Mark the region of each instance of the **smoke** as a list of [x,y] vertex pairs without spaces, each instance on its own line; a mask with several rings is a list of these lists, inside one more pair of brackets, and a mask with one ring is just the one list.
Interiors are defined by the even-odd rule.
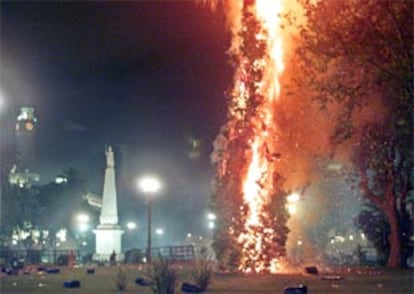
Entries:
[[[247,166],[243,162],[249,153],[241,150],[254,141],[251,133],[244,128],[250,124],[258,133],[267,134],[264,145],[259,147],[269,164],[270,170],[265,172],[280,175],[284,180],[281,189],[290,192],[301,190],[305,195],[317,203],[311,212],[307,211],[310,222],[299,222],[292,219],[289,224],[291,231],[291,240],[301,238],[301,242],[306,242],[306,255],[315,256],[312,245],[318,245],[310,233],[312,225],[317,224],[321,230],[325,224],[318,221],[327,211],[331,212],[329,193],[325,193],[322,188],[315,189],[323,180],[322,175],[326,175],[326,169],[332,159],[344,164],[350,163],[350,155],[357,140],[357,136],[353,136],[333,152],[332,140],[338,127],[337,122],[344,116],[344,105],[339,101],[331,101],[321,104],[315,102],[316,93],[298,82],[306,75],[297,54],[297,45],[298,27],[306,23],[303,10],[297,2],[284,1],[282,28],[285,70],[280,81],[281,87],[280,97],[270,104],[265,105],[272,114],[272,123],[264,122],[265,110],[257,118],[248,114],[256,114],[250,109],[263,102],[254,98],[256,84],[251,80],[254,73],[246,63],[251,56],[246,56],[246,46],[250,46],[242,28],[242,14],[253,7],[243,5],[244,1],[227,1],[210,3],[210,8],[224,11],[228,28],[232,36],[228,53],[231,58],[235,58],[236,70],[229,108],[229,121],[221,129],[214,143],[214,149],[211,159],[216,168],[218,178],[223,178],[229,170],[232,175],[231,181],[227,180],[228,189],[233,195],[240,192],[237,187],[240,183],[236,177],[247,173]],[[349,119],[357,126],[383,118],[387,112],[378,99],[366,97],[366,101],[372,101],[372,103],[357,105],[358,109],[350,114]],[[330,75],[338,69],[333,67],[320,74]],[[242,136],[249,138],[245,143],[242,138],[234,144],[234,138]],[[359,78],[357,74],[350,77],[350,83]],[[272,78],[276,81],[276,72],[270,72]],[[257,128],[257,122],[261,122],[262,131]],[[314,192],[305,194],[305,187]],[[289,250],[297,245],[291,242]],[[267,79],[263,84],[267,87]],[[269,92],[259,92],[265,95]],[[236,157],[240,160],[231,160]],[[338,185],[344,185],[338,181]],[[317,193],[317,197],[311,193]]]

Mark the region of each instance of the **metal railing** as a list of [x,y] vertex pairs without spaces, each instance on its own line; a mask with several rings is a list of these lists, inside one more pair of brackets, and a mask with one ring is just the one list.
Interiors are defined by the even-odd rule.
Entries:
[[[90,262],[93,260],[84,260],[84,256],[81,256],[79,250],[22,250],[2,249],[0,252],[0,264],[9,264],[11,260],[16,259],[22,264],[31,264],[48,263],[58,265],[68,265],[68,258],[71,252],[73,253],[77,260],[77,262],[83,263],[84,262]],[[155,259],[161,256],[172,261],[183,262],[191,261],[195,259],[195,250],[193,245],[183,245],[181,246],[171,246],[155,247],[151,248],[151,256]],[[140,249],[135,249],[129,250],[124,253],[126,263],[142,263],[147,248],[142,248]]]
[[24,250],[2,249],[0,252],[0,256],[1,262],[7,264],[13,259],[17,259],[20,263],[27,264],[32,264],[47,263],[61,265],[67,265],[68,257],[71,251],[76,258],[81,258],[79,250],[32,250],[34,249]]

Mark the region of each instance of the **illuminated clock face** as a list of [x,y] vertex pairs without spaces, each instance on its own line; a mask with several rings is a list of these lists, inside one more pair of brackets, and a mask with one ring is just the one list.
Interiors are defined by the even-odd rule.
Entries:
[[32,122],[26,122],[25,125],[26,130],[31,131],[33,130],[33,126],[34,127]]

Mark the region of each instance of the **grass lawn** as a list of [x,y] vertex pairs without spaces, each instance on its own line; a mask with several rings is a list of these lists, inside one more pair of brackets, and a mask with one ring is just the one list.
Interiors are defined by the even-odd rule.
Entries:
[[[306,285],[310,294],[325,293],[367,294],[371,293],[380,294],[386,293],[409,294],[414,293],[414,270],[364,270],[364,272],[355,269],[351,271],[340,274],[344,280],[334,281],[327,281],[320,279],[325,274],[315,275],[290,274],[264,275],[225,274],[217,273],[213,276],[211,284],[205,293],[249,293],[253,294],[266,293],[283,293],[284,288],[301,284]],[[88,294],[99,293],[152,293],[148,287],[137,286],[134,282],[136,277],[144,275],[137,267],[128,267],[128,274],[129,281],[125,292],[118,292],[114,281],[117,271],[116,267],[97,267],[95,274],[86,274],[86,268],[78,268],[71,270],[62,267],[60,274],[38,274],[11,276],[1,276],[0,281],[0,293],[84,293]],[[190,281],[187,269],[181,268],[176,293],[181,293],[180,286],[182,281]],[[63,282],[72,279],[81,280],[81,288],[63,288]]]

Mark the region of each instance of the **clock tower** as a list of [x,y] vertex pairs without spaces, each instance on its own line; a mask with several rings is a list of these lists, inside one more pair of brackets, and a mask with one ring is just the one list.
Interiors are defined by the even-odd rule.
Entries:
[[37,118],[35,117],[34,108],[28,107],[22,107],[17,118],[15,129],[16,139],[16,146],[19,156],[18,161],[13,168],[9,178],[11,183],[23,187],[30,186],[34,182],[39,181],[39,174],[33,173],[34,169],[35,147],[34,141],[37,129]]
[[34,113],[34,108],[26,107],[22,107],[16,121],[16,143],[17,149],[20,155],[19,163],[17,165],[19,169],[23,170],[33,170],[34,152],[34,146],[35,134],[37,130],[36,126],[37,120]]

